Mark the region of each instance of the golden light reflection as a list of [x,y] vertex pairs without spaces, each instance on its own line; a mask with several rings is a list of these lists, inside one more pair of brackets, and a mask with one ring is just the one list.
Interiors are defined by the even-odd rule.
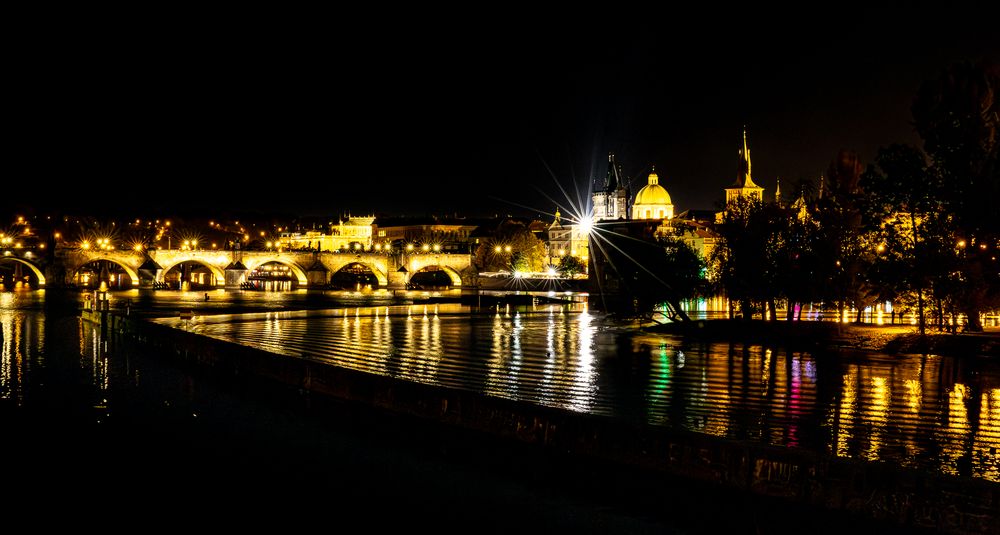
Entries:
[[1000,388],[995,388],[982,393],[978,428],[973,439],[973,474],[990,481],[1000,482]]
[[871,377],[870,398],[870,407],[866,412],[866,422],[869,428],[868,437],[868,446],[862,456],[870,460],[878,460],[880,455],[880,449],[883,443],[885,430],[888,420],[888,414],[891,393],[886,377]]
[[487,375],[485,383],[485,392],[489,395],[505,397],[504,379],[505,375],[503,369],[505,360],[510,350],[510,337],[499,309],[493,318],[492,341],[490,356],[487,366]]
[[836,448],[835,452],[837,456],[844,457],[849,456],[850,443],[853,437],[853,427],[855,423],[855,415],[857,408],[857,389],[856,366],[850,366],[847,373],[843,375],[841,397],[838,407],[839,416],[836,422]]
[[[4,343],[0,344],[0,399],[11,399],[20,391],[16,379],[20,374],[20,365],[21,361],[19,339],[15,333],[21,329],[18,325],[22,317],[3,309],[0,314],[0,334]],[[0,294],[7,300],[11,294]]]
[[761,382],[764,398],[767,398],[770,387],[770,370],[772,358],[772,349],[766,349],[761,374]]
[[574,373],[568,408],[582,412],[588,410],[593,402],[593,396],[595,376],[594,365],[594,347],[597,330],[593,316],[586,312],[581,312],[578,318],[578,325],[580,341],[579,351],[575,356],[576,363],[571,363]]
[[906,393],[906,402],[911,414],[915,416],[919,414],[922,403],[922,385],[920,381],[916,379],[908,379],[904,381]]
[[[769,371],[767,372],[772,381],[773,385],[769,385],[768,390],[770,397],[771,412],[775,418],[782,420],[786,418],[786,412],[790,382],[786,364],[788,356],[780,353],[768,359],[766,355],[765,360],[773,360],[773,374]],[[769,443],[781,444],[785,437],[785,426],[772,426],[769,430]]]
[[731,377],[730,368],[731,359],[708,359],[706,366],[710,378],[707,382],[707,386],[704,410],[708,412],[703,431],[716,436],[728,436],[730,423],[730,411],[732,407],[730,396],[731,384],[722,378]]
[[966,403],[969,397],[969,388],[964,384],[956,383],[953,388],[948,392],[947,425],[943,432],[942,447],[946,462],[942,462],[941,470],[946,473],[957,475],[960,473],[959,468],[960,459],[967,454],[965,444],[969,429],[968,409]]

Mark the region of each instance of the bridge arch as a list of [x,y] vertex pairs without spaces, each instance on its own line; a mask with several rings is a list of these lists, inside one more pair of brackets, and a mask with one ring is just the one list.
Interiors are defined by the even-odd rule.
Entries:
[[88,259],[71,270],[72,275],[76,277],[82,269],[93,263],[104,261],[114,264],[124,270],[126,274],[131,278],[131,286],[138,287],[140,283],[138,274],[135,269],[126,264],[112,258],[102,257],[98,257],[94,258]]
[[38,279],[38,285],[41,287],[46,285],[46,279],[42,271],[34,264],[26,260],[11,256],[0,256],[0,262],[7,261],[12,261],[29,267]]
[[289,268],[295,276],[298,282],[299,287],[307,287],[308,281],[305,272],[300,266],[293,262],[285,260],[278,256],[255,258],[251,259],[244,256],[244,264],[250,272],[265,264],[270,263],[275,263],[283,265]]
[[165,265],[159,275],[159,282],[164,282],[167,273],[172,269],[184,263],[196,263],[209,269],[215,278],[215,286],[220,286],[225,284],[225,274],[223,270],[204,259],[198,258],[180,258],[175,260],[171,264]]
[[348,262],[334,269],[331,275],[334,276],[341,271],[355,265],[363,267],[371,272],[375,278],[380,288],[385,288],[388,284],[388,278],[385,272],[378,268],[375,264],[358,260]]
[[410,278],[419,273],[430,271],[441,271],[445,273],[451,281],[451,285],[456,288],[462,286],[462,279],[460,273],[452,267],[446,265],[430,264],[421,266],[410,274]]

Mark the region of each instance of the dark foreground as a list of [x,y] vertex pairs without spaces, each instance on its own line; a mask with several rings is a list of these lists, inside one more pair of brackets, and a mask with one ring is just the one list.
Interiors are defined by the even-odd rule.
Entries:
[[63,414],[58,400],[49,406],[2,415],[8,431],[2,450],[5,482],[17,492],[7,501],[8,511],[47,508],[59,514],[44,515],[43,525],[156,525],[248,527],[272,522],[284,526],[382,530],[406,526],[448,531],[531,532],[556,529],[587,533],[841,533],[859,528],[893,532],[890,526],[810,508],[788,506],[777,500],[729,491],[612,464],[570,457],[507,440],[322,398],[253,379],[225,380],[194,369],[173,369],[157,358],[139,355],[113,365],[137,379],[111,386],[107,403],[95,399],[92,422],[81,423],[80,415]]
[[241,374],[232,378],[118,338],[102,343],[93,327],[62,311],[47,309],[44,316],[44,350],[22,355],[6,354],[21,363],[5,370],[9,396],[0,397],[2,479],[10,492],[3,509],[41,525],[145,528],[166,525],[186,529],[210,526],[231,529],[273,523],[285,529],[384,530],[395,528],[488,532],[568,530],[589,533],[840,533],[852,530],[913,533],[878,522],[689,480],[506,439],[333,399]]

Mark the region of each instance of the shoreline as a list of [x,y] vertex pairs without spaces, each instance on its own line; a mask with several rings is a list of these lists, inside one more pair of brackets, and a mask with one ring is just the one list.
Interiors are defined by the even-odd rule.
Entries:
[[952,356],[977,356],[1000,357],[1000,332],[994,328],[981,333],[955,333],[927,332],[922,338],[916,331],[916,327],[912,325],[881,325],[809,321],[786,322],[782,321],[712,319],[672,323],[642,327],[643,332],[672,334],[717,340],[727,340],[763,344],[780,344],[802,349],[849,349],[894,355],[905,354],[932,354]]

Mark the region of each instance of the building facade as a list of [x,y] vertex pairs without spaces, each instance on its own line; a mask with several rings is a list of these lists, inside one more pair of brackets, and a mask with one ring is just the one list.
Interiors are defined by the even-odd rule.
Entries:
[[349,217],[346,221],[342,219],[324,231],[290,232],[281,233],[279,237],[279,243],[281,247],[290,250],[300,250],[329,251],[352,249],[371,249],[373,245],[373,228],[374,216],[366,217]]

